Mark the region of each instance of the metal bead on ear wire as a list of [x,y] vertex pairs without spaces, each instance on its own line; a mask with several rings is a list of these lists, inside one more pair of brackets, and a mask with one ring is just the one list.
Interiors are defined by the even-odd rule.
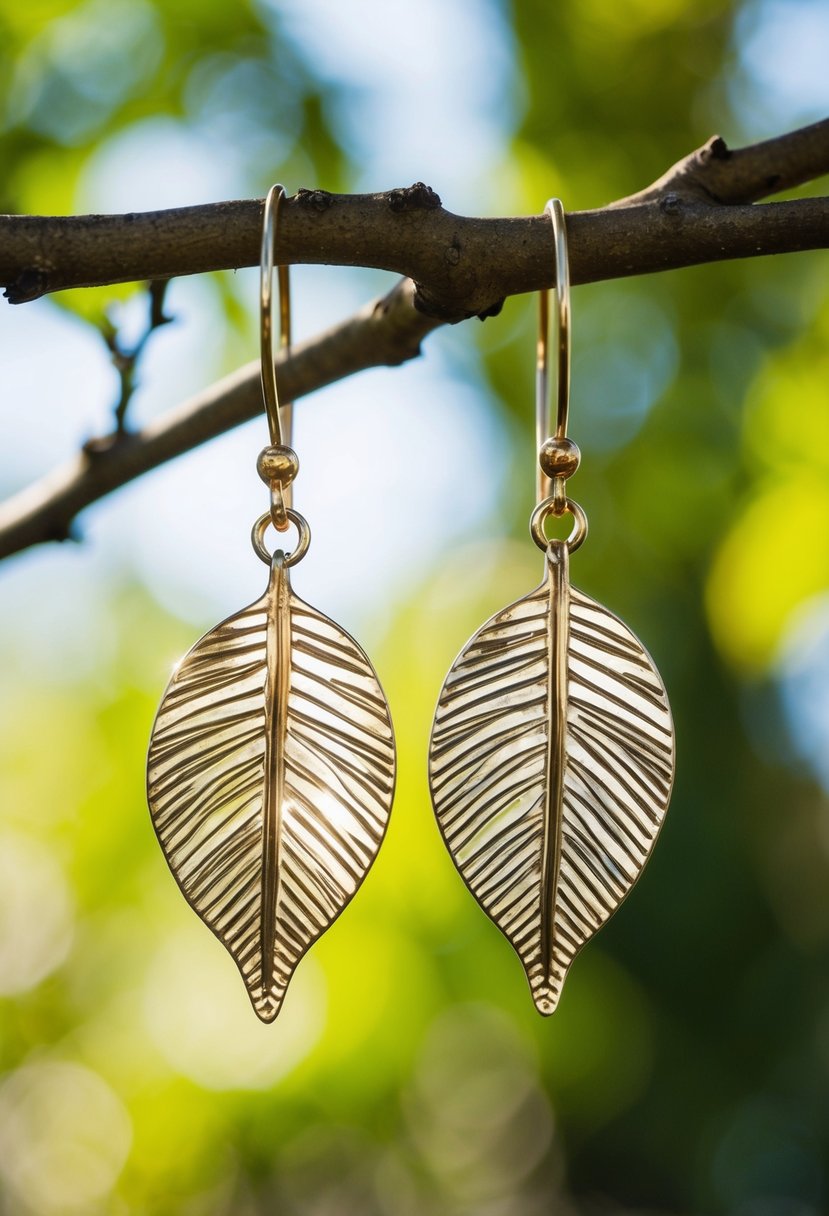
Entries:
[[[290,406],[279,406],[273,350],[271,298],[275,242],[284,188],[272,187],[264,211],[260,288],[262,382],[271,442],[259,455],[256,468],[270,490],[270,507],[252,526],[253,549],[271,570],[263,597],[207,633],[179,663],[162,699],[153,728],[148,757],[148,798],[155,828],[167,861],[186,899],[235,959],[257,1016],[268,1023],[277,1016],[296,964],[354,895],[379,850],[390,812],[395,782],[394,737],[387,703],[370,661],[355,640],[331,620],[295,596],[289,572],[305,555],[311,538],[306,519],[291,508],[292,485],[300,466],[291,444]],[[290,329],[288,268],[279,266],[281,348],[288,348]],[[270,526],[283,533],[294,525],[298,537],[293,551],[267,551],[264,538]]]
[[[570,334],[569,274],[564,213],[559,199],[547,203],[555,245],[558,389],[554,423],[549,403],[549,292],[541,292],[536,394],[539,500],[531,519],[531,535],[545,554],[545,577],[538,589],[495,615],[468,641],[448,673],[437,704],[429,752],[430,789],[440,829],[454,861],[474,897],[516,949],[527,975],[536,1006],[543,1015],[554,1012],[573,957],[616,910],[639,876],[652,849],[669,802],[674,770],[674,732],[666,693],[652,659],[625,624],[569,583],[569,558],[588,535],[584,510],[567,495],[566,482],[579,466],[579,448],[566,436],[569,402]],[[547,540],[545,520],[567,514],[574,519],[568,540]]]

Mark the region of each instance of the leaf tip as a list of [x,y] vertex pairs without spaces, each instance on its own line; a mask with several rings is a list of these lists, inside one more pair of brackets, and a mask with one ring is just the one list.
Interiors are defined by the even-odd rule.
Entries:
[[557,1008],[560,997],[560,988],[555,988],[549,985],[544,985],[532,990],[532,995],[536,1008],[541,1015],[547,1017],[554,1013]]
[[259,1019],[266,1024],[270,1024],[274,1022],[282,1006],[283,995],[276,995],[271,992],[264,993],[260,989],[249,993],[254,1011]]

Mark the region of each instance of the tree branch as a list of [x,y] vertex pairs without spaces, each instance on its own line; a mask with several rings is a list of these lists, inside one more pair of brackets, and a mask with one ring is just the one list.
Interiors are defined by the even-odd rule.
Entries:
[[[115,434],[88,442],[81,453],[68,463],[0,505],[0,559],[44,541],[73,539],[72,524],[78,513],[119,486],[263,412],[259,365],[257,361],[238,370],[136,434]],[[414,286],[404,279],[386,297],[364,307],[358,314],[311,341],[294,347],[290,355],[277,360],[280,390],[285,400],[295,400],[333,381],[373,366],[395,366],[419,354],[421,340],[440,323],[419,313],[413,305]]]
[[[553,276],[547,216],[487,220],[453,216],[427,186],[420,185],[379,195],[341,196],[306,190],[286,202],[280,236],[284,261],[370,266],[401,271],[408,276],[383,299],[279,361],[279,383],[288,401],[370,366],[398,364],[418,354],[422,339],[441,323],[497,313],[504,296],[549,287]],[[750,202],[829,172],[829,125],[828,121],[731,153],[717,136],[677,164],[651,187],[600,210],[567,216],[572,278],[574,284],[639,274],[704,262],[829,246],[829,199],[807,199],[757,206]],[[258,263],[262,203],[245,201],[138,215],[71,217],[0,217],[0,279],[11,302],[21,302],[62,288],[191,273]],[[116,488],[262,411],[258,364],[250,364],[137,434],[116,434],[90,441],[78,457],[0,506],[0,558],[46,540],[67,539],[78,512]]]
[[[802,130],[731,153],[717,136],[644,191],[601,210],[570,213],[568,224],[572,280],[576,284],[726,259],[823,247],[829,244],[829,199],[799,200],[757,208],[747,203],[829,171],[829,119]],[[506,296],[551,286],[549,223],[545,216],[496,219],[461,217],[445,210],[433,190],[419,183],[410,188],[372,195],[340,195],[304,190],[286,200],[281,213],[280,244],[284,262],[371,266],[401,273],[418,283],[417,307],[445,322],[493,314]],[[17,304],[64,288],[167,277],[258,264],[263,202],[250,200],[120,216],[45,217],[0,216],[0,280],[10,301]]]

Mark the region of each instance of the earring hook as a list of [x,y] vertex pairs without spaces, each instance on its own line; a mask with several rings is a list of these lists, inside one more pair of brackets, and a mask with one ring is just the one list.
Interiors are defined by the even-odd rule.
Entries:
[[[277,386],[273,345],[273,310],[272,303],[275,248],[278,237],[281,208],[286,189],[280,184],[273,184],[265,200],[260,260],[260,333],[262,390],[272,444],[290,446],[292,427],[291,402],[280,405]],[[291,347],[291,314],[289,266],[279,264],[277,268],[280,334],[279,339],[279,352],[286,353]]]
[[[555,412],[550,387],[550,290],[545,288],[539,292],[539,320],[536,373],[536,434],[538,451],[549,437],[563,440],[566,436],[569,408],[571,335],[570,314],[570,277],[565,215],[561,199],[551,197],[546,204],[545,212],[551,219],[555,257],[555,292],[556,298],[555,321],[557,356],[557,387]],[[539,467],[538,480],[538,502],[549,496],[551,488],[551,480]]]

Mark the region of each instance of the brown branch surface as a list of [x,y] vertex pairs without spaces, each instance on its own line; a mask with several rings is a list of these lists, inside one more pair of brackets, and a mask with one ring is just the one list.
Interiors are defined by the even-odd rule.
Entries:
[[[44,541],[71,539],[73,521],[83,509],[115,489],[263,411],[259,365],[257,361],[246,366],[165,415],[137,434],[117,434],[88,442],[81,453],[60,468],[0,505],[0,559]],[[423,338],[440,323],[419,313],[413,306],[413,284],[404,279],[385,297],[367,306],[353,317],[276,361],[282,399],[292,401],[343,377],[375,365],[395,366],[417,355]]]
[[827,146],[829,142],[829,119],[743,149],[730,150],[720,135],[713,136],[702,146],[671,167],[666,174],[644,190],[619,202],[615,206],[652,201],[670,192],[692,199],[722,204],[750,203],[816,179],[829,171],[827,164]]
[[[795,200],[758,210],[750,202],[829,172],[829,119],[778,138],[730,153],[721,137],[714,137],[644,191],[601,210],[572,213],[568,218],[572,279],[577,284],[762,253],[787,252],[829,245],[829,200]],[[546,217],[487,219],[457,216],[445,210],[433,190],[421,184],[374,195],[338,195],[302,189],[281,208],[280,251],[285,262],[368,266],[398,272],[418,283],[417,307],[446,322],[493,314],[505,296],[550,286],[549,227]],[[258,263],[263,202],[247,200],[137,214],[66,217],[0,216],[0,281],[10,302],[20,303],[64,288],[163,278]]]
[[[545,216],[498,219],[463,218],[444,211],[435,192],[421,184],[377,195],[345,196],[307,190],[284,202],[280,240],[283,261],[368,266],[394,270],[408,276],[384,298],[320,337],[297,348],[279,364],[280,386],[286,399],[294,399],[369,366],[398,364],[418,354],[423,337],[441,323],[496,314],[505,296],[552,286],[549,222]],[[829,120],[732,153],[718,136],[682,160],[652,185],[601,210],[570,213],[568,227],[572,279],[575,284],[671,269],[693,264],[829,246],[829,198],[812,198],[757,206],[753,201],[829,172],[829,125]],[[0,216],[0,280],[10,301],[20,303],[63,288],[195,273],[258,263],[262,202],[243,201],[124,216],[48,217]],[[78,512],[114,489],[262,411],[256,364],[239,371],[137,434],[118,434],[91,441],[78,457],[0,507],[0,558],[46,540],[67,539]]]

